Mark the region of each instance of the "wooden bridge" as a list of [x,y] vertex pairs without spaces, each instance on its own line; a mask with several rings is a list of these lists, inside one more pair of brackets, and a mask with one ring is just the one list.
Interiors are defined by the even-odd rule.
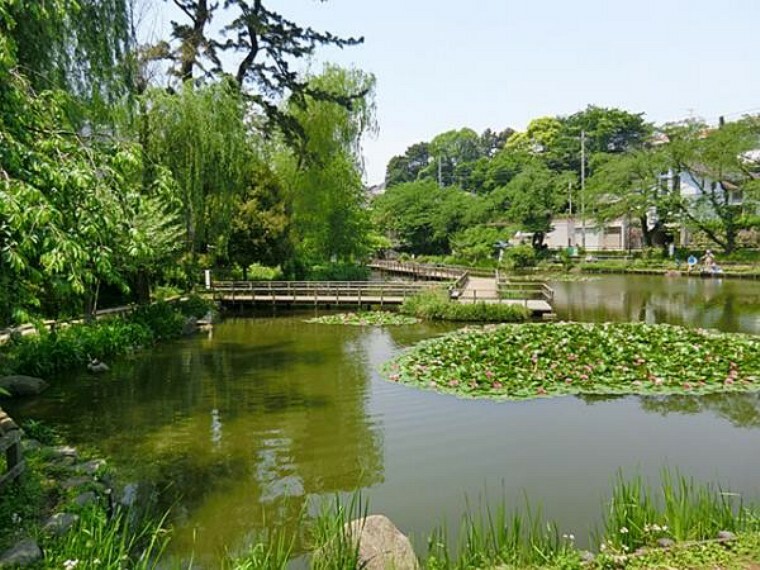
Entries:
[[211,288],[214,298],[224,303],[232,304],[341,306],[350,305],[400,305],[406,297],[436,286],[435,282],[378,282],[366,281],[362,282],[330,281],[326,282],[288,281],[256,282],[248,281],[211,281]]
[[452,266],[439,266],[383,260],[375,260],[368,264],[370,268],[387,273],[412,277],[416,281],[330,281],[324,282],[302,281],[279,281],[265,282],[243,281],[209,281],[207,285],[216,300],[226,304],[243,305],[343,306],[400,305],[406,298],[426,289],[441,287],[440,282],[447,282],[451,300],[462,303],[484,303],[517,304],[524,306],[535,316],[551,315],[553,311],[551,304],[554,292],[544,283],[534,282],[530,283],[508,281],[495,270],[471,270],[467,268]]

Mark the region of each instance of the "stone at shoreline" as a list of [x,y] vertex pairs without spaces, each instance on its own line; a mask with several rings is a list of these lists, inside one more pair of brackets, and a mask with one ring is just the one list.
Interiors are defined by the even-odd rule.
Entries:
[[43,527],[44,531],[54,535],[60,536],[64,534],[79,520],[79,516],[71,513],[56,513],[46,521]]
[[19,542],[11,548],[4,552],[0,557],[0,568],[7,568],[31,565],[42,558],[42,552],[38,545],[34,540],[28,538]]
[[674,270],[667,270],[664,275],[667,277],[678,277],[682,275],[680,271]]
[[596,557],[595,556],[592,552],[585,550],[584,551],[580,551],[579,555],[582,563],[586,564],[590,564],[594,562]]
[[39,378],[22,375],[12,375],[0,377],[0,388],[6,391],[12,396],[20,397],[37,395],[50,386],[47,382]]
[[732,541],[736,539],[736,535],[730,531],[726,531],[724,530],[725,531],[720,531],[717,533],[717,537],[719,540],[726,541]]
[[368,570],[385,570],[390,567],[399,570],[415,570],[419,569],[419,563],[408,538],[384,515],[372,515],[364,519],[358,519],[346,524],[346,531],[359,545],[359,556],[358,567]]
[[108,365],[102,362],[97,359],[92,359],[87,365],[88,371],[92,373],[97,374],[103,373],[109,371]]
[[661,538],[657,540],[657,546],[661,548],[666,548],[664,549],[670,548],[675,545],[675,543],[672,539],[666,538]]
[[96,492],[89,491],[79,495],[74,499],[74,503],[79,506],[83,507],[91,504],[97,502],[98,498]]
[[105,460],[99,459],[94,459],[82,464],[76,465],[75,468],[77,471],[82,472],[88,475],[93,476],[99,470],[106,465]]
[[66,490],[84,486],[92,483],[92,479],[87,476],[79,476],[75,477],[71,477],[65,480],[61,483],[61,487]]
[[78,457],[78,453],[76,449],[70,446],[57,446],[52,449],[52,456],[60,458],[71,458],[75,459]]

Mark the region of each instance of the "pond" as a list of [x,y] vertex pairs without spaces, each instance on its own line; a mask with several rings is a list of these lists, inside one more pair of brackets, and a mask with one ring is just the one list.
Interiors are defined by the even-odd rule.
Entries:
[[[384,513],[412,537],[419,552],[424,553],[426,533],[442,522],[455,529],[464,510],[484,498],[519,508],[528,499],[583,544],[596,523],[617,471],[657,478],[663,468],[677,468],[699,480],[719,482],[728,489],[760,500],[760,394],[745,394],[705,397],[560,398],[504,403],[465,400],[388,383],[379,376],[378,366],[415,342],[453,329],[453,325],[422,324],[381,329],[303,323],[315,313],[282,312],[277,316],[227,319],[209,334],[164,345],[114,364],[107,376],[79,375],[58,379],[44,396],[8,407],[18,420],[30,417],[57,425],[73,445],[90,444],[134,477],[155,480],[162,505],[172,506],[177,527],[171,553],[178,558],[193,557],[199,567],[214,568],[225,551],[242,549],[262,526],[294,529],[304,506],[361,488],[372,512]],[[760,334],[760,282],[606,276],[585,282],[555,283],[557,310],[561,318],[583,320],[641,320],[718,328]]]

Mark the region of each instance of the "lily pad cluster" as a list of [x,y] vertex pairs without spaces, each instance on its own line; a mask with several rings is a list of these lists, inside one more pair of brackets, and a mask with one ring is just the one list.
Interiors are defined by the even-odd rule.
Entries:
[[502,325],[463,330],[420,343],[386,365],[384,371],[389,380],[469,397],[486,397],[500,399],[523,399],[571,394],[644,394],[705,393],[760,390],[760,337],[691,329],[668,325],[649,325],[637,323],[553,323],[545,324]]
[[419,319],[401,314],[385,311],[376,311],[372,312],[344,313],[332,315],[327,315],[307,320],[307,323],[329,324],[336,325],[369,326],[392,326],[409,325],[418,323]]

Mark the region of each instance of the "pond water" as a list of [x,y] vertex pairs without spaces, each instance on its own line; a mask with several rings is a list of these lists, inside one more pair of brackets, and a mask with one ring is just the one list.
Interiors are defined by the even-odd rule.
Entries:
[[[314,315],[284,312],[277,316],[227,319],[210,334],[163,345],[114,364],[109,375],[60,377],[44,396],[8,407],[20,422],[29,417],[56,424],[74,445],[94,444],[111,462],[138,477],[156,481],[162,505],[172,506],[177,527],[171,553],[207,568],[217,567],[223,552],[241,550],[261,528],[295,528],[304,505],[361,487],[372,511],[387,514],[403,530],[411,534],[419,552],[424,553],[426,533],[442,522],[455,529],[468,502],[505,500],[508,506],[524,505],[525,498],[583,543],[597,522],[616,471],[656,478],[664,467],[677,468],[699,480],[719,482],[729,489],[760,500],[760,394],[693,397],[559,398],[510,403],[464,400],[388,383],[379,376],[378,367],[405,347],[455,327],[429,324],[384,329],[305,324],[303,319]],[[606,276],[585,282],[555,283],[557,310],[561,318],[581,320],[642,320],[718,328],[760,334],[760,282]]]

